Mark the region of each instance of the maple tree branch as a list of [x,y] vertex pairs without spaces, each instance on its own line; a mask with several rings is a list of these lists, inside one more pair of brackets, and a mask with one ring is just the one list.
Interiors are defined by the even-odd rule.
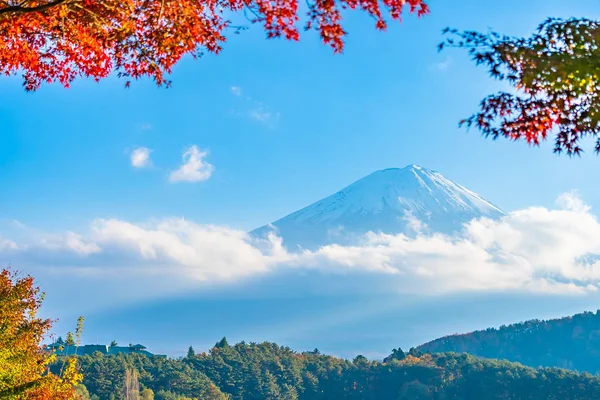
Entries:
[[163,13],[164,9],[164,0],[161,0],[161,5],[159,14],[157,18],[157,25],[160,24],[160,21],[162,18]]
[[0,15],[4,14],[13,13],[29,13],[42,12],[53,7],[54,7],[62,4],[70,0],[55,0],[44,4],[32,7],[25,7],[22,5],[27,3],[25,2],[20,5],[10,6],[0,9]]
[[0,392],[0,398],[4,398],[14,396],[21,395],[27,391],[40,385],[47,378],[43,377],[42,378],[16,386],[17,387],[8,388]]

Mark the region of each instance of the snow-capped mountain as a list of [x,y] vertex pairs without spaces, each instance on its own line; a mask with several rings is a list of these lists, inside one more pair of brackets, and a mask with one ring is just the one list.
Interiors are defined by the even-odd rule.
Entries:
[[449,180],[438,172],[414,165],[403,168],[393,168],[377,171],[359,180],[336,193],[270,224],[254,230],[250,233],[257,236],[263,236],[273,229],[283,238],[285,245],[289,248],[300,246],[304,248],[313,248],[332,243],[345,243],[367,232],[410,233],[423,229],[435,232],[450,233],[460,229],[463,224],[475,218],[487,217],[495,219],[504,215],[503,211],[477,194],[464,187]]

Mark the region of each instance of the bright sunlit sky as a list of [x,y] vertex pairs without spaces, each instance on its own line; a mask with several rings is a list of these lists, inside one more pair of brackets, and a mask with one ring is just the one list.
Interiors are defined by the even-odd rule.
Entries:
[[[265,39],[259,26],[229,39],[222,54],[195,60],[187,58],[174,69],[172,89],[157,88],[148,80],[136,82],[127,91],[116,77],[97,83],[80,80],[67,90],[53,84],[33,93],[24,93],[19,77],[1,79],[0,179],[4,195],[0,198],[0,217],[4,223],[13,219],[45,230],[76,229],[99,217],[114,217],[136,221],[165,216],[182,216],[195,221],[252,229],[306,205],[378,169],[418,164],[438,171],[477,192],[506,210],[533,205],[552,205],[559,194],[574,189],[592,206],[600,206],[596,167],[599,161],[589,145],[582,160],[555,156],[550,143],[541,148],[484,139],[477,133],[458,129],[457,121],[475,111],[479,100],[502,86],[490,79],[484,69],[474,67],[463,51],[450,49],[439,54],[436,49],[444,26],[483,30],[490,28],[509,34],[528,35],[546,16],[597,16],[600,12],[597,1],[565,1],[551,0],[486,2],[431,0],[431,15],[421,19],[406,15],[403,24],[393,24],[387,33],[376,32],[370,19],[358,13],[347,14],[346,25],[349,34],[344,55],[335,55],[320,42],[316,33],[303,33],[299,43]],[[210,179],[199,182],[169,182],[169,173],[180,165],[182,153],[193,144],[210,153],[204,159],[215,167]],[[133,168],[129,154],[137,147],[150,148],[151,168]]]

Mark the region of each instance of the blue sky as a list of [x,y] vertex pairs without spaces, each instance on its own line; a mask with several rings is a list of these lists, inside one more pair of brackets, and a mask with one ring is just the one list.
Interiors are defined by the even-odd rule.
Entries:
[[[443,26],[485,30],[489,27],[511,34],[527,34],[547,16],[598,15],[597,5],[588,1],[481,2],[477,1],[445,2],[432,0],[432,14],[420,20],[406,16],[402,24],[393,24],[387,33],[375,32],[370,19],[357,13],[349,14],[346,23],[350,33],[344,55],[335,55],[312,33],[303,33],[300,44],[266,39],[258,26],[231,38],[222,54],[197,60],[186,59],[174,70],[172,89],[158,89],[149,81],[136,82],[130,90],[122,89],[123,82],[112,78],[98,84],[87,81],[76,82],[70,90],[50,85],[33,94],[24,93],[17,78],[3,78],[0,82],[5,101],[1,103],[0,176],[5,194],[0,201],[0,217],[51,229],[77,226],[101,215],[140,220],[160,216],[182,216],[199,221],[252,229],[308,204],[377,169],[416,163],[439,171],[508,210],[536,204],[551,205],[560,193],[574,188],[593,206],[600,204],[594,168],[598,160],[590,152],[580,159],[553,156],[550,144],[534,150],[523,143],[494,142],[457,128],[457,121],[475,110],[479,100],[500,87],[480,68],[473,67],[463,52],[451,49],[438,55],[436,48]],[[194,144],[209,151],[208,161],[216,167],[211,180],[190,184],[169,184],[168,171],[178,167],[183,150]],[[129,164],[128,151],[141,145],[152,149],[153,169],[135,170]],[[272,113],[269,121],[259,122],[248,115],[262,103],[262,112]],[[244,95],[236,98],[230,90],[232,86],[240,87]]]
[[[457,121],[475,111],[481,98],[503,87],[490,79],[484,69],[474,67],[464,52],[449,49],[440,54],[436,50],[444,26],[481,30],[492,29],[509,34],[528,35],[545,17],[598,16],[600,12],[595,2],[554,0],[485,2],[472,0],[455,2],[430,0],[432,15],[419,19],[406,15],[402,24],[392,24],[387,33],[375,32],[372,20],[358,13],[347,14],[346,27],[349,32],[344,55],[335,55],[312,33],[303,33],[299,43],[265,39],[259,26],[230,38],[221,55],[185,60],[174,69],[172,89],[156,88],[151,81],[141,80],[125,90],[121,81],[113,77],[99,83],[78,81],[68,90],[52,85],[33,93],[24,93],[19,78],[1,78],[0,85],[4,101],[0,102],[0,179],[4,195],[0,199],[0,238],[27,240],[41,232],[56,234],[79,254],[95,254],[95,244],[62,233],[86,231],[96,219],[145,224],[171,217],[182,217],[189,221],[246,231],[281,217],[319,199],[376,170],[416,164],[440,171],[447,177],[475,191],[508,212],[534,206],[553,207],[558,196],[573,189],[593,211],[600,206],[597,167],[599,161],[589,144],[582,159],[553,156],[551,143],[533,149],[522,143],[486,140],[476,132],[467,133],[457,127]],[[59,265],[75,266],[77,258],[57,256],[57,244],[51,254],[37,253],[21,258],[25,271],[48,272],[44,290],[63,288],[51,269]],[[203,160],[213,166],[209,179],[193,182],[169,179],[182,163],[182,154],[193,146],[207,153]],[[131,166],[131,152],[140,147],[150,148],[151,165],[141,169]],[[90,264],[129,263],[133,258],[120,258],[116,251]],[[99,231],[113,235],[133,226],[100,223]],[[111,337],[105,325],[91,319],[91,333]],[[132,316],[151,316],[153,308],[148,304],[144,312],[130,311]],[[20,258],[2,254],[2,261],[18,263]],[[288,336],[264,336],[255,336],[301,342]],[[252,268],[260,271],[265,265],[258,258]],[[450,331],[463,326],[445,325]],[[224,301],[233,309],[241,305]],[[51,261],[39,263],[42,256]]]

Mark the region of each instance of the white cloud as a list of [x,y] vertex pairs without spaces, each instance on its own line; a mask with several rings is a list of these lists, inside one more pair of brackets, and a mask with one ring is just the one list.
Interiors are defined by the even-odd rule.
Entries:
[[64,238],[64,244],[66,248],[71,250],[76,253],[82,255],[88,255],[97,253],[101,252],[101,248],[97,244],[89,242],[84,239],[79,235],[72,232],[68,232]]
[[172,171],[169,178],[170,182],[182,182],[180,181],[195,182],[204,181],[209,179],[214,171],[215,167],[204,159],[208,154],[208,152],[200,149],[195,145],[193,145],[183,153],[182,158],[183,163],[177,170]]
[[566,193],[561,195],[557,200],[557,205],[562,208],[568,210],[583,213],[589,212],[591,208],[586,204],[583,201],[577,194],[576,192]]
[[250,111],[250,116],[254,119],[260,122],[268,122],[271,118],[271,113],[260,109],[254,109]]
[[27,228],[25,224],[18,220],[14,219],[13,218],[10,222],[10,225],[12,225],[12,227],[19,229],[25,229]]
[[11,240],[7,240],[0,237],[0,251],[15,250],[19,249],[18,248],[17,243]]
[[231,89],[232,94],[236,96],[241,96],[242,92],[242,91],[241,87],[237,86],[231,86],[230,91]]
[[249,111],[249,116],[256,121],[263,123],[267,125],[271,128],[275,128],[278,122],[280,117],[280,113],[270,111],[261,104],[257,104],[255,109],[254,108]]
[[[51,271],[70,279],[79,279],[77,285],[97,285],[99,279],[117,276],[144,280],[145,296],[157,296],[172,291],[244,281],[249,278],[284,273],[307,271],[342,274],[369,274],[380,279],[382,285],[395,284],[398,292],[426,295],[479,291],[501,291],[560,294],[583,294],[598,291],[600,279],[600,223],[580,199],[571,194],[562,195],[559,203],[565,207],[554,210],[538,207],[515,211],[497,221],[486,219],[470,221],[461,233],[453,236],[419,233],[415,237],[369,233],[352,246],[330,245],[315,251],[290,252],[283,247],[281,239],[273,234],[264,239],[251,238],[247,233],[224,227],[198,224],[182,219],[168,219],[141,224],[116,219],[99,219],[93,222],[88,233],[35,236],[27,244],[6,240],[0,241],[0,264],[10,260],[18,266],[35,265],[38,272]],[[121,296],[129,296],[126,288]]]
[[246,117],[265,125],[272,129],[276,127],[280,117],[280,113],[273,110],[266,104],[249,96],[242,96],[242,89],[238,86],[232,86],[230,89],[233,95],[240,98],[240,100],[238,100],[241,104],[240,108],[232,111],[233,115]]
[[427,231],[428,226],[416,217],[413,214],[410,210],[406,210],[404,214],[403,221],[411,231],[418,234]]
[[142,168],[147,167],[151,165],[151,161],[150,156],[151,150],[145,147],[139,147],[132,151],[130,157],[131,165],[136,168]]
[[150,226],[142,226],[123,221],[114,220],[98,220],[94,223],[92,235],[96,241],[110,248],[117,249],[137,257],[143,261],[171,266],[169,273],[183,274],[187,278],[202,280],[229,280],[266,272],[271,266],[289,257],[275,238],[263,241],[262,246],[252,241],[244,232],[216,226],[200,225],[181,219],[167,219]]
[[430,70],[439,71],[444,71],[448,69],[452,63],[452,59],[450,58],[446,58],[445,60],[440,62],[434,63],[430,65]]
[[89,238],[84,238],[83,236],[69,231],[64,234],[46,234],[39,237],[39,242],[34,244],[34,246],[47,250],[56,251],[64,251],[82,256],[86,256],[102,252],[101,248]]

